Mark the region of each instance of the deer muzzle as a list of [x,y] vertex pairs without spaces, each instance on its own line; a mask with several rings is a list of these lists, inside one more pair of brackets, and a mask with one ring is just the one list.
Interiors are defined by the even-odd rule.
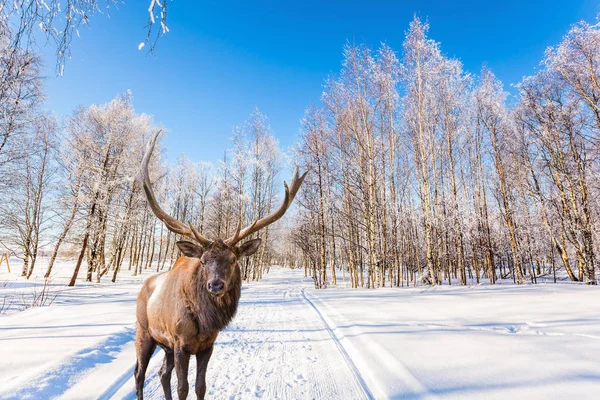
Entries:
[[207,289],[211,295],[216,296],[217,296],[221,295],[224,291],[225,286],[225,282],[223,280],[219,279],[213,279],[207,283]]

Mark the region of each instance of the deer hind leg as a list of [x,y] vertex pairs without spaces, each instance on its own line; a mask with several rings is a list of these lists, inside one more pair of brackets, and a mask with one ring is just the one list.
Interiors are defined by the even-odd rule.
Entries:
[[174,362],[174,354],[172,350],[165,348],[165,357],[161,368],[158,373],[163,389],[166,400],[172,400],[171,385],[171,381],[172,371],[175,365]]
[[203,400],[205,396],[206,388],[206,374],[207,366],[213,351],[213,346],[211,345],[210,347],[196,354],[197,366],[197,373],[195,386],[195,390],[198,400]]
[[178,389],[177,389],[179,400],[186,400],[189,391],[188,376],[188,371],[190,356],[191,355],[178,345],[175,349],[174,359],[175,357],[175,367],[178,383]]
[[143,400],[143,390],[146,371],[151,357],[156,347],[156,342],[145,332],[138,326],[135,343],[137,360],[134,374],[136,383],[136,394],[138,399]]

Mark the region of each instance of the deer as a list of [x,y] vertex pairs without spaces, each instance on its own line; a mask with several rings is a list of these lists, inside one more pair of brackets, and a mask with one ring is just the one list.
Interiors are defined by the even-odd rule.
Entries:
[[189,391],[188,372],[190,357],[195,355],[197,363],[195,392],[198,399],[204,399],[206,391],[206,370],[218,335],[230,322],[236,314],[241,293],[242,277],[238,261],[255,253],[261,244],[260,237],[238,244],[244,239],[280,219],[291,205],[308,171],[300,176],[296,167],[290,186],[284,182],[285,194],[281,205],[272,213],[259,219],[242,229],[241,218],[233,235],[226,239],[211,240],[202,235],[191,223],[186,224],[168,215],[159,205],[153,191],[148,170],[148,165],[159,135],[159,130],[151,139],[142,161],[141,178],[148,205],[157,218],[172,232],[191,240],[181,240],[175,243],[182,254],[169,271],[155,275],[145,280],[137,298],[136,309],[136,334],[135,338],[136,362],[134,373],[137,399],[142,399],[146,371],[151,357],[158,346],[164,350],[165,356],[158,374],[166,399],[171,400],[171,371],[176,370],[178,399],[186,399]]

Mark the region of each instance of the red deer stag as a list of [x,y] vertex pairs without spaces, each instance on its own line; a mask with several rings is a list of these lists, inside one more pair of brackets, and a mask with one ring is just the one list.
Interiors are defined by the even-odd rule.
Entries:
[[261,239],[250,240],[238,246],[238,242],[281,218],[290,206],[306,175],[299,176],[297,167],[290,187],[285,182],[285,197],[280,207],[270,215],[255,221],[244,229],[239,224],[234,235],[226,240],[210,240],[201,235],[191,224],[186,225],[165,213],[157,203],[149,178],[148,165],[158,137],[158,133],[152,138],[142,162],[143,187],[151,210],[172,232],[189,238],[197,242],[181,241],[176,243],[183,254],[175,263],[170,271],[150,277],[145,282],[137,298],[137,326],[135,343],[137,359],[135,370],[136,392],[138,398],[142,400],[145,375],[149,361],[158,344],[166,353],[159,375],[166,399],[172,399],[170,382],[173,368],[175,368],[178,381],[177,391],[179,399],[186,399],[189,390],[188,379],[188,366],[191,355],[196,355],[197,367],[195,390],[198,399],[204,399],[206,388],[206,369],[213,350],[213,345],[220,331],[224,329],[235,315],[241,292],[241,274],[238,262],[240,258],[252,255],[260,245]]

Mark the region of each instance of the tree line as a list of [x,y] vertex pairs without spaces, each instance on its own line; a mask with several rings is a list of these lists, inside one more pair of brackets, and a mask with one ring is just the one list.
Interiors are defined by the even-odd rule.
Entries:
[[[572,281],[596,284],[596,275],[600,109],[600,26],[581,22],[573,26],[557,46],[548,49],[536,74],[522,79],[510,97],[492,71],[484,67],[477,76],[466,72],[459,60],[444,56],[438,43],[427,37],[428,24],[416,18],[411,22],[399,54],[385,44],[375,51],[363,45],[346,45],[341,71],[328,79],[319,105],[308,108],[301,122],[299,140],[289,156],[304,170],[309,170],[292,220],[259,232],[266,246],[242,265],[244,280],[259,279],[272,263],[303,268],[318,288],[348,280],[353,287],[409,286],[419,284],[451,284],[512,279],[515,283],[534,282],[542,275],[566,276]],[[146,143],[157,129],[151,116],[134,111],[131,93],[124,93],[106,104],[81,107],[60,123],[44,108],[40,58],[30,49],[17,46],[9,28],[2,24],[0,41],[0,248],[23,259],[22,275],[31,277],[42,248],[49,254],[45,275],[50,278],[54,264],[61,255],[75,260],[71,285],[79,275],[87,280],[116,279],[122,269],[136,275],[146,268],[165,269],[179,254],[175,235],[163,227],[147,208],[143,190],[137,177]],[[229,237],[240,219],[246,225],[270,212],[281,193],[279,170],[288,163],[265,116],[257,109],[232,135],[232,146],[217,165],[193,162],[183,155],[171,167],[160,152],[155,152],[151,172],[159,203],[176,219],[194,224],[205,237]]]
[[600,25],[581,22],[573,26],[556,47],[548,48],[537,72],[515,86],[516,95],[510,97],[492,71],[484,66],[477,76],[465,71],[460,61],[443,55],[439,43],[427,37],[429,25],[415,17],[408,29],[399,54],[385,44],[375,51],[363,45],[346,45],[341,72],[327,80],[320,107],[309,107],[302,122],[301,134],[296,153],[304,168],[312,169],[298,200],[302,204],[290,234],[301,255],[296,261],[313,278],[317,287],[339,280],[340,273],[355,287],[405,286],[420,283],[466,285],[470,281],[494,283],[501,279],[512,279],[515,283],[534,282],[541,276],[565,272],[570,280],[596,284],[598,246],[600,119]]

